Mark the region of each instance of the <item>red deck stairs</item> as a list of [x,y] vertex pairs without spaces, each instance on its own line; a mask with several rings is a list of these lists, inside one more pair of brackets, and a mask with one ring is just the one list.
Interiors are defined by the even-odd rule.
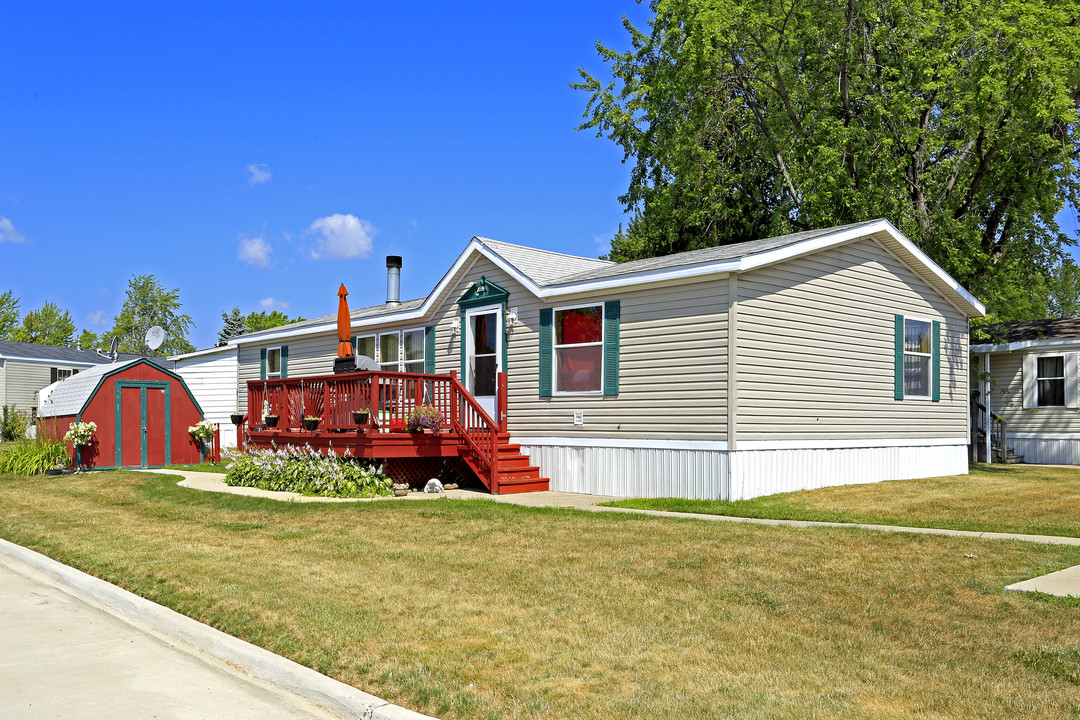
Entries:
[[520,445],[510,443],[508,433],[498,433],[498,456],[497,471],[493,482],[489,468],[467,444],[459,450],[459,455],[492,494],[507,494],[540,491],[547,491],[549,487],[549,480],[540,476],[540,468],[530,464],[530,458],[520,452]]

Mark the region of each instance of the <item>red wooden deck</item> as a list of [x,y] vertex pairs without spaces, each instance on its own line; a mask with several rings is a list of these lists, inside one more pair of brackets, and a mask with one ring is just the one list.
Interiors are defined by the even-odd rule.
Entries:
[[[506,375],[500,374],[498,420],[490,417],[460,383],[456,376],[377,372],[365,372],[248,382],[248,415],[238,429],[238,440],[262,448],[309,444],[314,450],[387,461],[388,473],[416,482],[435,473],[438,461],[451,459],[473,474],[494,494],[548,490],[548,482],[517,446],[510,444],[506,428]],[[446,421],[440,432],[404,433],[407,416],[418,407],[433,407],[441,412]],[[305,415],[323,418],[316,430],[304,430],[302,420]],[[369,422],[361,428],[353,421],[353,412],[369,412]],[[275,428],[267,427],[263,419],[263,411],[279,417]]]

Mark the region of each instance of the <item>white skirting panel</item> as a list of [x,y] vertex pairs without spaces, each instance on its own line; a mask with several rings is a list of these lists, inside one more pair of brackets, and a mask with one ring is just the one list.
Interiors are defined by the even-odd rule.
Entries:
[[724,451],[695,449],[544,445],[528,445],[523,443],[521,449],[550,481],[550,490],[624,497],[677,497],[697,499],[724,499],[729,493],[728,453]]
[[833,486],[870,483],[881,481],[968,474],[967,445],[948,445],[943,446],[889,447],[828,449],[744,450],[731,453],[731,500],[747,499],[779,493]]
[[1023,456],[1026,463],[1049,464],[1080,465],[1080,439],[1066,438],[1029,438],[1008,436],[1008,445],[1012,447],[1016,455]]

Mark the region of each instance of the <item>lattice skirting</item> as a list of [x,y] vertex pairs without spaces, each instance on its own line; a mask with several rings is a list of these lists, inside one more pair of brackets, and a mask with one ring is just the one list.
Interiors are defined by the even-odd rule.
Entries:
[[431,478],[436,478],[445,484],[453,482],[465,486],[479,485],[479,481],[463,461],[459,458],[389,458],[384,461],[384,470],[393,480],[408,482],[412,488],[423,488]]

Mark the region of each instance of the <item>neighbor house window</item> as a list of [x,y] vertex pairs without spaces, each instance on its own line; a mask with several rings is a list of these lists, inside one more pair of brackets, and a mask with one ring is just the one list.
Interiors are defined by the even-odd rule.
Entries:
[[72,376],[73,372],[71,369],[57,369],[57,380],[63,380],[68,378]]
[[277,348],[270,348],[267,350],[266,363],[266,378],[281,378],[281,347]]
[[1065,406],[1065,365],[1064,356],[1037,357],[1037,406],[1044,407]]
[[904,333],[904,397],[930,398],[932,390],[931,364],[932,360],[932,322],[905,318]]
[[601,393],[603,386],[604,349],[603,304],[557,309],[554,313],[554,391],[560,393]]

